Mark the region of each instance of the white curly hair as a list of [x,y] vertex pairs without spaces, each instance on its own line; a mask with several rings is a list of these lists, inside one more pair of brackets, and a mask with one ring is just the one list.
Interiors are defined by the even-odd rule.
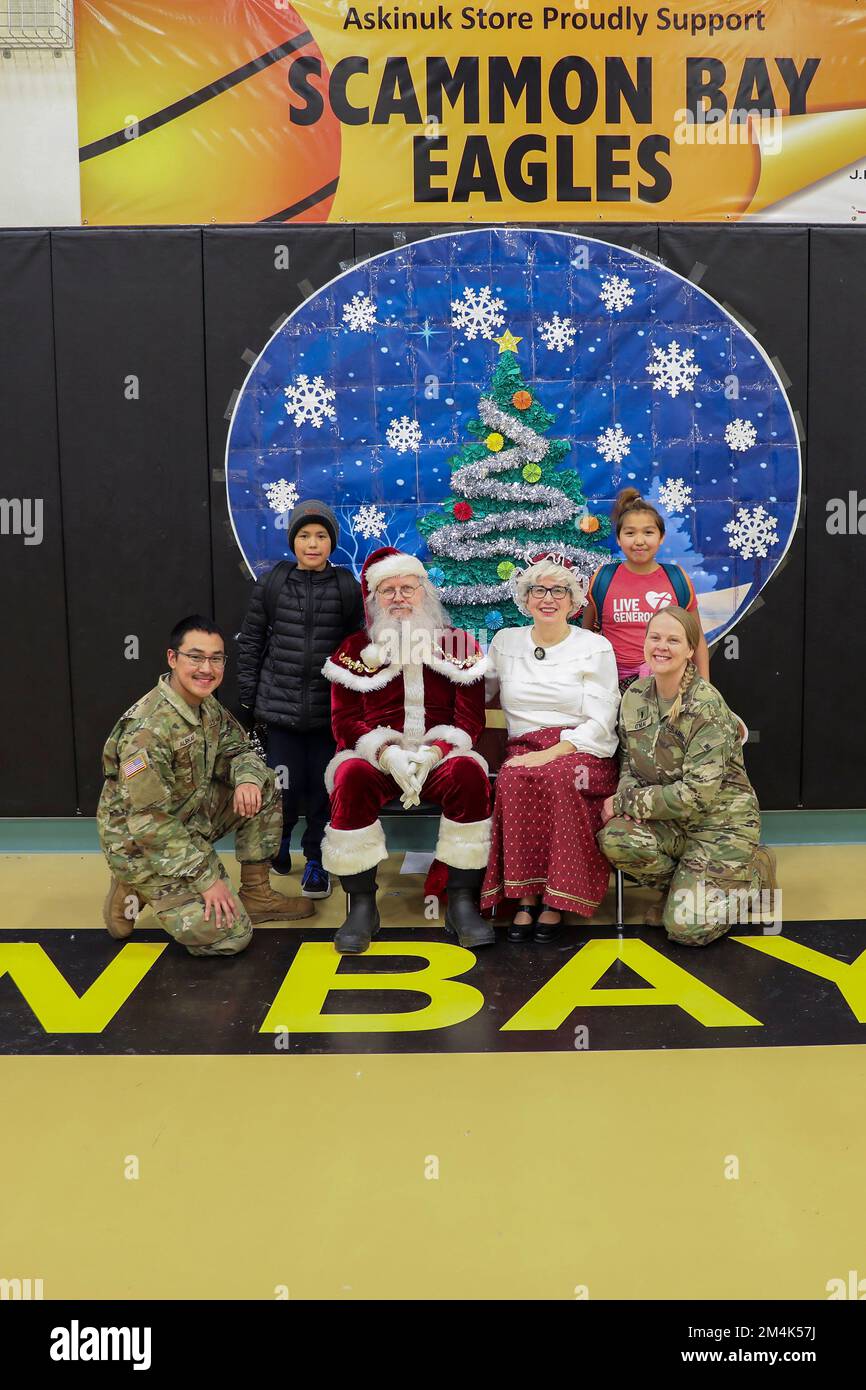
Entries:
[[572,617],[586,605],[587,600],[584,586],[577,572],[550,559],[544,558],[515,573],[511,581],[512,597],[519,611],[528,617],[532,616],[527,605],[529,590],[533,585],[544,583],[552,585],[561,583],[571,591],[572,603],[568,616]]

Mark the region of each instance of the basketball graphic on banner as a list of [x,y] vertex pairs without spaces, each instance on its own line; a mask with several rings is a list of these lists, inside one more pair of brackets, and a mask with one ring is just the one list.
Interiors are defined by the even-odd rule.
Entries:
[[619,553],[609,522],[618,490],[633,485],[661,511],[667,527],[659,559],[680,564],[694,584],[708,642],[727,632],[771,578],[790,545],[799,510],[802,464],[795,422],[779,377],[759,343],[708,294],[652,259],[603,241],[561,232],[495,228],[440,235],[386,252],[336,278],[304,303],[277,331],[254,363],[234,407],[227,445],[227,488],[233,527],[248,567],[257,577],[286,555],[285,515],[298,499],[320,497],[337,511],[342,533],[334,559],[358,572],[368,552],[387,543],[421,556],[455,621],[481,632],[524,620],[511,601],[509,580],[529,550],[558,549],[585,575]]
[[287,70],[300,57],[326,68],[314,35],[289,3],[238,5],[237,0],[190,0],[180,8],[157,2],[136,16],[125,6],[97,1],[77,7],[79,130],[82,201],[89,222],[100,224],[238,222],[327,220],[337,187],[341,148],[340,125],[328,108],[313,129],[289,122]]

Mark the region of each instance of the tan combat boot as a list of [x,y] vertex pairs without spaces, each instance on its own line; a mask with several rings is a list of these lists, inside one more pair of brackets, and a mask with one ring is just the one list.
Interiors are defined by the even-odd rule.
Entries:
[[[127,939],[133,932],[137,916],[144,904],[144,900],[138,891],[112,877],[110,887],[103,906],[103,919],[106,927],[112,938],[119,940]],[[131,898],[135,900],[135,904],[127,902]],[[133,909],[132,916],[126,915]]]
[[775,853],[770,847],[764,844],[759,844],[754,855],[755,864],[760,875],[760,887],[762,891],[768,890],[773,892],[778,888],[777,877],[777,862]]
[[289,921],[309,917],[315,912],[312,901],[303,897],[288,897],[272,889],[269,882],[269,862],[259,863],[242,863],[239,898],[253,924],[271,921]]
[[646,926],[655,927],[662,927],[667,897],[667,892],[663,891],[659,895],[657,899],[649,904],[644,913],[643,921]]

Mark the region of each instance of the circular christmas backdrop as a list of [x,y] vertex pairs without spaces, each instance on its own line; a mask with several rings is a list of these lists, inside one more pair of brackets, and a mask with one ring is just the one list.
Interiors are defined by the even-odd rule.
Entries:
[[549,548],[567,554],[584,576],[619,553],[608,521],[617,490],[633,485],[663,513],[667,530],[658,558],[680,564],[693,581],[708,642],[728,631],[768,581],[790,545],[799,509],[801,466],[797,431],[782,384],[762,348],[719,304],[690,282],[647,257],[595,239],[557,232],[495,229],[434,236],[380,255],[336,278],[303,304],[272,337],[252,367],[234,408],[227,442],[227,489],[234,530],[247,564],[257,578],[286,555],[286,514],[297,501],[317,497],[334,508],[342,531],[333,559],[358,573],[367,553],[385,544],[421,555],[455,623],[481,633],[526,621],[511,602],[509,580],[528,554]]

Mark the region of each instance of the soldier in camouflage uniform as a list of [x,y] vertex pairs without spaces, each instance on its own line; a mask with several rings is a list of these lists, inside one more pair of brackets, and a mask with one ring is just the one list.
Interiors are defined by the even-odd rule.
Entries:
[[[282,813],[273,773],[254,752],[244,731],[230,713],[212,696],[224,673],[224,641],[218,628],[196,614],[176,626],[168,653],[170,672],[119,719],[103,751],[104,785],[97,812],[97,829],[113,878],[103,912],[109,933],[120,940],[132,932],[139,901],[149,902],[161,926],[194,955],[229,955],[243,950],[251,941],[253,922],[294,919],[311,915],[314,906],[307,898],[291,899],[270,889],[269,862],[280,846]],[[213,843],[232,830],[241,871],[241,891],[235,896]]]
[[618,788],[608,808],[612,815],[597,835],[600,847],[613,866],[641,883],[660,889],[666,896],[663,909],[646,920],[664,925],[670,939],[686,945],[705,945],[725,934],[741,917],[746,895],[776,889],[773,851],[760,844],[760,809],[744,767],[738,723],[718,691],[699,676],[690,658],[695,644],[683,643],[682,673],[676,698],[663,699],[655,678],[677,664],[676,654],[655,660],[656,651],[675,649],[684,632],[698,626],[696,618],[677,607],[667,607],[648,624],[647,660],[654,674],[636,681],[623,694],[619,719],[621,773]]

